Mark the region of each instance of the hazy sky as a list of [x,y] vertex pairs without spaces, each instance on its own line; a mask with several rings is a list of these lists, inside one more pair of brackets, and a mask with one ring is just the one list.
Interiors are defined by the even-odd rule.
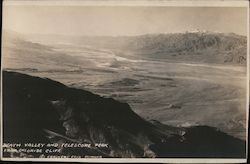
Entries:
[[182,32],[196,29],[221,32],[232,32],[243,35],[246,35],[247,31],[247,8],[237,7],[137,7],[106,7],[68,6],[5,6],[4,10],[3,27],[9,29],[22,33],[54,34],[79,35],[137,35],[149,33],[167,33]]

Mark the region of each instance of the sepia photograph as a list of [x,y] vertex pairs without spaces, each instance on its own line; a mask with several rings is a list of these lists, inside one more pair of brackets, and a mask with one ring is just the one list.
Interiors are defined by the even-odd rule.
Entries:
[[247,157],[247,145],[249,97],[249,68],[248,64],[249,44],[249,1],[215,1],[211,3],[204,1],[124,1],[120,2],[116,1],[45,1],[5,0],[3,4],[2,29],[1,107],[1,159],[12,161],[46,161],[101,162],[167,162],[176,163],[189,162],[196,163],[245,162]]

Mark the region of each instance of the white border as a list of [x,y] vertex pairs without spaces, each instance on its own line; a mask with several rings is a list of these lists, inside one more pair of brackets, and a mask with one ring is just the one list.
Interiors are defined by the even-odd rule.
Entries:
[[[3,16],[2,17],[2,22],[1,37],[1,64],[0,69],[1,67],[0,78],[0,110],[1,108],[0,113],[0,118],[1,116],[0,123],[1,128],[0,131],[0,162],[3,158],[3,151],[2,153],[3,147],[2,149],[3,141],[3,127],[2,129],[3,121],[2,102],[3,101],[2,90],[3,89],[2,86],[2,81],[3,77],[2,79],[3,75],[2,76],[3,72],[2,70],[3,60],[3,40],[4,36],[2,35],[4,35],[3,30],[3,18],[4,20]],[[4,14],[4,9],[2,11],[2,15],[3,15],[4,15],[3,12]],[[3,8],[5,7],[1,7]]]
[[193,6],[196,7],[200,7],[204,6],[209,7],[231,7],[229,6],[236,7],[247,7],[249,3],[247,0],[195,0],[4,0],[4,5],[26,5],[57,6],[152,6],[168,6],[172,7],[176,6],[189,7]]
[[[249,63],[249,7],[249,1],[245,0],[230,0],[226,1],[212,0],[199,0],[201,1],[193,0],[179,0],[181,1],[173,0],[111,0],[51,0],[3,0],[3,8],[2,12],[4,12],[4,6],[13,5],[23,5],[27,6],[31,5],[40,6],[148,6],[153,7],[151,6],[188,7],[247,7],[247,63],[247,90],[246,97],[247,95],[246,104],[246,129],[247,127],[246,136],[246,156],[248,153],[248,134],[249,104],[249,74],[250,70]],[[79,158],[56,158],[58,159],[52,158],[3,158],[2,147],[0,151],[0,156],[1,160],[8,161],[40,161],[47,162],[51,161],[60,162],[96,162],[100,163],[105,162],[113,163],[117,162],[136,163],[191,163],[246,163],[248,159],[223,159],[215,158],[217,159],[207,158]],[[2,116],[2,90],[1,93],[0,107],[1,107],[0,113],[1,115],[1,139],[0,137],[1,145],[2,146],[3,131],[2,126],[3,121]],[[1,91],[2,89],[2,66],[3,62],[1,59]],[[1,39],[3,42],[3,34]],[[1,52],[3,55],[3,48]]]
[[249,16],[250,12],[249,8],[249,4],[248,3],[247,12],[247,91],[246,95],[247,97],[246,102],[247,100],[246,105],[246,154],[248,157],[248,144],[249,128],[248,130],[249,126],[249,103],[250,99],[249,94],[250,84],[248,83],[250,83],[249,79],[250,73],[250,62],[249,49],[250,41],[249,37],[250,39],[249,26],[250,28],[249,23]]

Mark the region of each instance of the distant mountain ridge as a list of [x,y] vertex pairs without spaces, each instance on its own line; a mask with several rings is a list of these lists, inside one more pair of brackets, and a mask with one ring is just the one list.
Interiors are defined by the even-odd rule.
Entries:
[[73,57],[63,52],[59,52],[53,49],[53,47],[51,46],[29,41],[25,35],[12,31],[5,30],[3,33],[3,42],[2,46],[3,52],[2,58],[3,62],[3,68],[17,69],[22,70],[29,70],[38,71],[36,70],[44,71],[53,69],[54,70],[65,70],[66,68],[70,69],[75,68],[83,64],[87,65],[88,63],[83,59]]
[[[210,58],[212,63],[231,63],[244,64],[246,63],[247,45],[247,37],[238,35],[232,33],[226,34],[222,33],[202,32],[189,32],[185,33],[163,34],[151,34],[138,36],[124,37],[83,37],[77,41],[86,44],[93,45],[98,47],[107,48],[115,50],[120,50],[132,52],[136,54],[153,58],[172,59],[179,59],[183,58],[187,59],[188,57],[196,59],[198,55],[203,57],[203,59]],[[209,62],[210,60],[204,60]],[[198,62],[200,60],[195,60]]]
[[152,59],[169,59],[179,61],[185,61],[202,62],[220,64],[224,63],[233,64],[246,64],[247,44],[247,37],[239,35],[232,33],[221,33],[205,31],[189,31],[182,33],[171,33],[153,34],[149,34],[134,36],[68,36],[48,35],[30,36],[31,40],[37,41],[43,43],[49,42],[54,43],[62,42],[75,44],[80,45],[88,45],[93,47],[98,48],[108,49],[114,51],[117,55],[126,56],[126,52],[131,53],[135,56],[148,57]]

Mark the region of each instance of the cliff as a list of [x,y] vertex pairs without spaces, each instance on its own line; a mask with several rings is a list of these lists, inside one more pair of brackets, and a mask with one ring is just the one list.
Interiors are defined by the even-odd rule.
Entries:
[[99,155],[103,157],[245,157],[245,141],[230,136],[214,128],[206,126],[199,126],[188,128],[178,128],[162,124],[157,121],[147,121],[143,119],[133,111],[127,103],[122,103],[110,98],[105,98],[87,91],[68,87],[58,82],[50,80],[14,72],[3,71],[3,131],[4,143],[84,143],[94,144],[101,143],[105,143],[109,147],[101,148],[84,148],[75,150],[63,148],[59,155]]

